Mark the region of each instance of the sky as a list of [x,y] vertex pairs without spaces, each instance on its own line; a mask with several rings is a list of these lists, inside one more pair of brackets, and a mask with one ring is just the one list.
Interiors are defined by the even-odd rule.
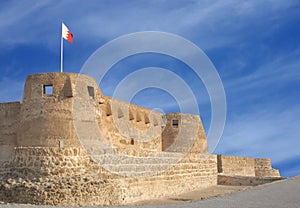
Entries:
[[[28,0],[21,1],[15,0],[7,1],[0,1],[0,102],[21,101],[26,77],[31,74],[46,72],[60,72],[60,54],[61,20],[65,23],[73,34],[73,44],[64,41],[64,72],[80,73],[81,69],[91,55],[103,45],[121,36],[133,33],[147,31],[156,31],[174,34],[184,38],[203,50],[215,67],[223,84],[226,96],[226,122],[223,134],[213,153],[218,154],[271,158],[274,168],[278,168],[284,178],[300,174],[300,83],[300,2],[291,0],[253,0],[249,1],[225,0],[160,0],[148,1],[144,0],[120,1],[115,0],[61,1],[46,0],[42,1]],[[99,84],[104,95],[112,96],[117,85],[130,74],[140,69],[148,67],[157,67],[166,69],[174,73],[184,80],[192,90],[198,102],[200,115],[206,132],[210,129],[211,111],[210,98],[203,83],[187,65],[174,57],[153,53],[145,53],[127,57],[113,66]],[[153,109],[160,109],[165,113],[178,111],[180,106],[167,90],[156,88],[142,89],[132,97],[131,102]],[[185,94],[184,90],[175,84],[174,88],[179,92]],[[173,83],[171,79],[160,77],[161,81]],[[143,78],[135,82],[143,82]]]

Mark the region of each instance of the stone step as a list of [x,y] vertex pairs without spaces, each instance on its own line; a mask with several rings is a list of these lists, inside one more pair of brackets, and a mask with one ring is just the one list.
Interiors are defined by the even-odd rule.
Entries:
[[116,165],[120,165],[135,164],[133,165],[142,164],[174,164],[179,162],[180,160],[180,158],[139,158],[133,158],[117,157],[111,158],[113,157],[99,157],[94,159],[102,165],[109,164]]
[[150,164],[165,163],[176,162],[182,158],[183,157],[177,156],[161,155],[157,156],[141,157],[136,157],[127,155],[117,154],[104,154],[100,155],[93,155],[92,158],[95,159],[101,163],[106,164],[143,164],[141,163]]
[[185,170],[194,170],[200,168],[209,168],[212,166],[211,165],[196,163],[177,163],[173,164],[167,163],[163,163],[165,164],[104,164],[101,166],[109,168],[112,170],[117,171],[145,171],[150,169],[161,170],[174,167],[178,170],[184,169]]
[[120,175],[131,176],[148,176],[159,175],[162,173],[167,172],[167,174],[163,174],[165,178],[165,176],[171,177],[172,176],[187,176],[189,177],[197,175],[206,176],[210,175],[217,174],[216,170],[215,172],[211,170],[204,170],[203,166],[196,169],[183,168],[179,166],[177,166],[174,170],[172,166],[164,165],[166,166],[152,166],[148,167],[142,166],[136,166],[132,167],[126,166],[115,167],[109,166],[103,166],[106,170],[112,173]]
[[147,164],[139,165],[135,164],[117,165],[113,165],[109,164],[111,165],[103,165],[104,168],[112,172],[118,173],[121,172],[151,172],[155,171],[155,172],[159,171],[163,171],[172,167],[174,166],[171,164]]
[[[114,164],[118,165],[125,164],[177,164],[178,162],[182,162],[186,163],[190,162],[190,160],[186,160],[182,161],[185,155],[176,153],[174,154],[166,153],[168,154],[162,153],[164,154],[159,154],[154,156],[142,157],[138,157],[120,154],[107,154],[93,155],[92,159],[94,159],[101,164]],[[195,158],[194,161],[196,161],[201,162],[201,158],[200,157],[196,160]],[[204,156],[204,160],[206,159]]]
[[211,170],[212,168],[212,164],[207,163],[191,162],[182,163],[178,162],[168,163],[163,162],[165,163],[158,162],[160,163],[127,163],[111,164],[113,163],[107,164],[102,164],[101,166],[108,171],[116,174],[127,175],[141,176],[144,175],[155,175],[164,171],[168,171],[170,170],[172,174],[183,173],[191,174],[205,171],[206,170]]
[[131,164],[113,165],[111,164],[107,165],[103,165],[103,167],[112,170],[110,171],[118,172],[122,172],[126,171],[131,172],[137,172],[151,170],[156,170],[158,171],[165,170],[174,166],[173,164],[168,164],[164,163],[166,164]]

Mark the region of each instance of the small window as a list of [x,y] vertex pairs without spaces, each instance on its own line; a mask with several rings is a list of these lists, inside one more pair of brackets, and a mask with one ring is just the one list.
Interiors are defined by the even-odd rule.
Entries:
[[59,140],[58,142],[59,146],[59,148],[63,148],[64,147],[64,143],[63,140]]
[[134,145],[134,140],[135,139],[131,138],[131,145]]
[[90,86],[87,87],[89,95],[89,96],[93,98],[94,100],[94,87]]
[[111,106],[110,103],[107,103],[106,108],[106,114],[107,116],[111,116],[112,114]]
[[133,114],[131,110],[129,110],[129,118],[130,120],[134,120],[134,118]]
[[150,119],[149,119],[148,115],[145,114],[144,117],[145,124],[149,124],[150,123]]
[[141,122],[142,120],[141,116],[139,112],[137,112],[136,119],[137,122]]
[[172,125],[174,128],[178,128],[179,122],[178,120],[174,120],[172,121]]
[[43,88],[43,93],[47,95],[53,95],[53,86],[51,85],[44,85]]

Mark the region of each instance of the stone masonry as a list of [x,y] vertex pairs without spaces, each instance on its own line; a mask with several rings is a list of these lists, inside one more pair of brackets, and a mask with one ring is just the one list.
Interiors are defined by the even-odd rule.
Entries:
[[103,95],[94,79],[85,75],[66,73],[43,73],[31,75],[27,78],[22,102],[0,103],[0,201],[18,203],[79,206],[86,205],[122,205],[151,198],[158,198],[178,194],[221,183],[225,184],[236,183],[244,184],[256,178],[257,184],[267,177],[269,181],[280,178],[279,172],[271,167],[270,159],[259,159],[209,154],[204,130],[199,116],[177,113],[164,115],[158,112],[121,101]]

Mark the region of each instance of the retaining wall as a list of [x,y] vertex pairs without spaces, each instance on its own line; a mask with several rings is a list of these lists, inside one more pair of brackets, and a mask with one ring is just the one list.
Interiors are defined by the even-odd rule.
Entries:
[[[11,164],[12,168],[11,172],[5,175],[1,175],[2,181],[0,185],[0,201],[20,203],[60,205],[120,205],[151,198],[157,198],[179,194],[196,189],[212,185],[216,185],[217,179],[217,159],[215,155],[207,155],[203,160],[197,154],[186,155],[183,159],[170,153],[163,159],[165,163],[161,163],[162,158],[154,157],[149,157],[138,164],[135,157],[127,156],[121,160],[116,160],[116,155],[107,155],[105,163],[106,165],[95,162],[81,148],[56,148],[34,147],[31,148],[23,147],[14,149],[15,156]],[[150,175],[135,175],[139,171],[148,171],[149,168],[154,169],[170,161],[172,159],[180,159],[177,163],[169,164],[167,168],[160,171],[155,171]],[[114,173],[109,169],[104,169],[109,165],[115,165],[119,170]],[[125,176],[121,171],[131,171],[131,174]]]

